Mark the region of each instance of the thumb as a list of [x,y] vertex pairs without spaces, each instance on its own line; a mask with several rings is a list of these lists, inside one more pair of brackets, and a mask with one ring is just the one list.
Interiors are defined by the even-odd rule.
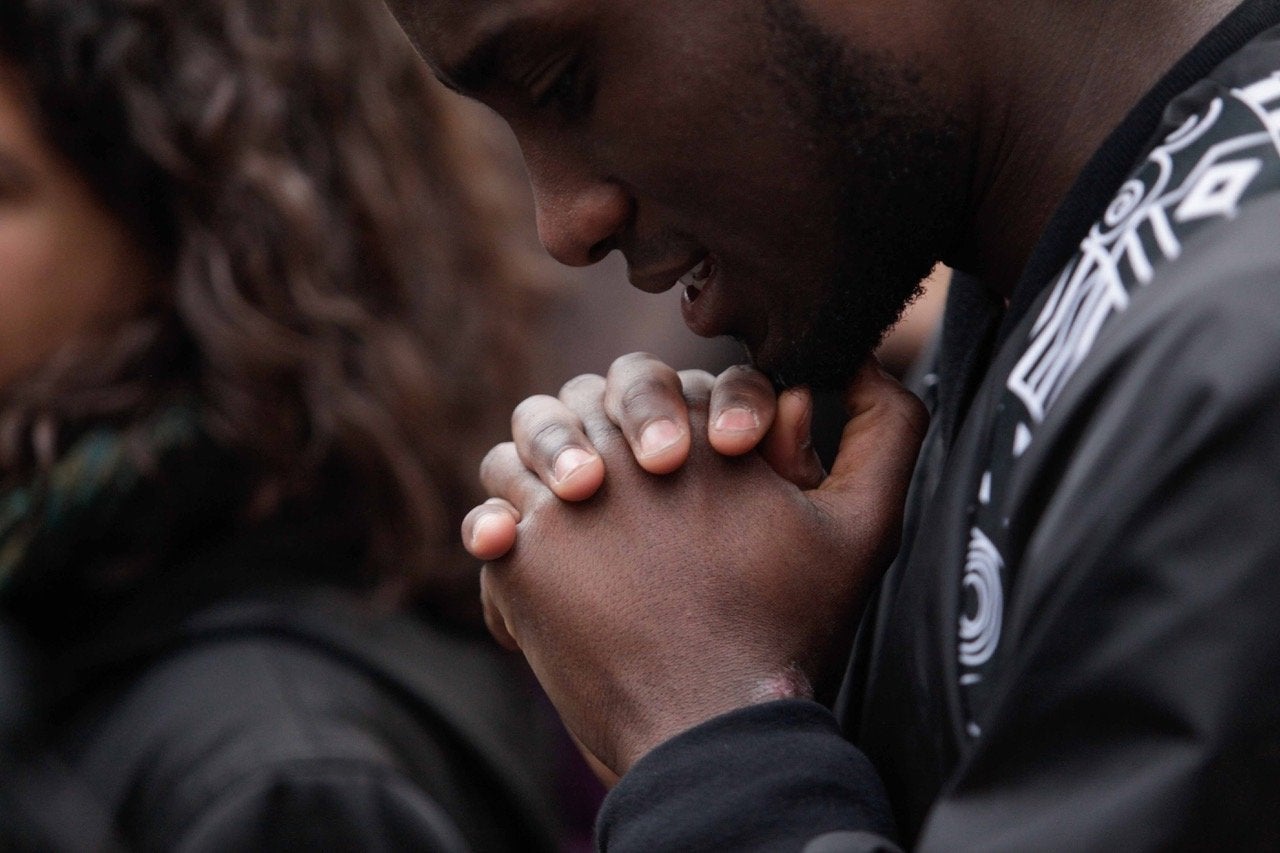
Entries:
[[850,418],[844,429],[830,475],[809,496],[814,502],[825,506],[836,519],[863,518],[882,537],[892,537],[895,545],[907,492],[928,423],[928,415],[920,400],[882,370],[873,358],[859,370],[845,393],[845,402]]
[[812,442],[813,397],[808,388],[793,388],[782,393],[778,399],[775,420],[760,448],[761,455],[777,474],[801,489],[817,488],[826,475]]

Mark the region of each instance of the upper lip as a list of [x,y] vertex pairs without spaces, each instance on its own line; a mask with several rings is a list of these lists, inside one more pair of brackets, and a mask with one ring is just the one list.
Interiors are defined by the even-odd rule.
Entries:
[[709,252],[701,251],[678,264],[669,266],[656,271],[628,270],[628,276],[631,284],[638,289],[651,293],[663,293],[678,283],[680,279],[699,265],[709,256]]

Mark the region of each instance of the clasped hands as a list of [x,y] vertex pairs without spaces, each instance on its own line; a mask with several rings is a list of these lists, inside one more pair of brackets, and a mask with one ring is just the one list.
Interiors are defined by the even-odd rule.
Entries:
[[906,492],[927,421],[922,405],[871,362],[860,371],[845,395],[850,417],[831,473],[825,474],[808,440],[812,403],[807,390],[788,390],[778,397],[765,377],[749,368],[733,368],[717,377],[698,371],[677,372],[649,355],[619,358],[606,377],[582,376],[565,384],[558,397],[530,397],[513,413],[513,441],[493,448],[481,466],[482,483],[493,498],[467,515],[461,533],[470,553],[487,563],[480,577],[487,624],[500,643],[522,651],[573,735],[606,766],[619,775],[659,743],[721,713],[770,699],[812,696],[839,678],[866,594],[896,553]]

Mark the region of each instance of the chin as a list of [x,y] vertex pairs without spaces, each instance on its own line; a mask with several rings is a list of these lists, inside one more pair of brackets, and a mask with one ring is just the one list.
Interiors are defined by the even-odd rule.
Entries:
[[840,392],[844,390],[873,351],[880,336],[876,335],[874,341],[856,342],[848,330],[824,340],[815,340],[812,329],[808,334],[772,345],[768,342],[765,347],[757,351],[749,349],[754,366],[771,379],[776,388],[807,387],[819,392],[828,391]]

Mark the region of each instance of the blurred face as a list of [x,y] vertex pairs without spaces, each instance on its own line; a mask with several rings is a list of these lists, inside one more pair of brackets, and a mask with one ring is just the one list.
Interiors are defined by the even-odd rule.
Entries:
[[911,47],[877,36],[862,50],[847,32],[836,36],[815,19],[803,0],[609,0],[389,0],[411,37],[445,82],[489,104],[508,120],[522,146],[534,186],[541,239],[552,255],[566,264],[588,265],[616,248],[627,257],[632,284],[651,293],[682,287],[684,320],[695,333],[741,337],[761,367],[783,384],[841,385],[889,326],[949,241],[960,185],[958,129],[920,81]]
[[142,254],[112,215],[93,196],[75,172],[46,145],[34,123],[18,77],[0,65],[0,390],[31,370],[79,334],[107,330],[135,312],[143,300],[146,265]]

